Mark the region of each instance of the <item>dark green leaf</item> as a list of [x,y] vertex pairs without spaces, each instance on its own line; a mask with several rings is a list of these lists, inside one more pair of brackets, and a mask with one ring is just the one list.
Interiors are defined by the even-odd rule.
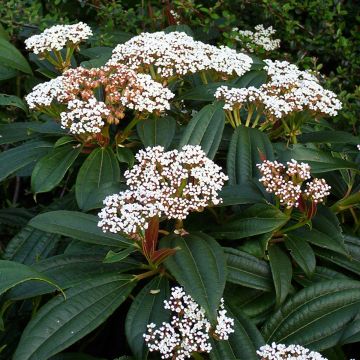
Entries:
[[32,71],[27,61],[21,53],[9,42],[3,38],[0,38],[0,64],[4,66],[19,70],[23,72],[28,74],[32,74]]
[[120,171],[118,162],[111,148],[96,148],[85,161],[79,171],[76,182],[75,189],[76,197],[79,207],[84,210],[87,211],[94,208],[93,194],[99,190],[104,183],[117,183],[120,179]]
[[125,325],[125,330],[128,343],[134,355],[136,360],[146,360],[149,352],[147,345],[145,344],[143,334],[147,333],[147,325],[154,322],[158,327],[164,322],[168,321],[170,317],[170,313],[168,310],[164,310],[164,300],[169,299],[169,284],[167,279],[163,277],[156,277],[143,288],[135,298],[127,314]]
[[111,250],[108,252],[104,260],[103,259],[103,263],[114,263],[119,262],[125,259],[129,256],[134,252],[138,250],[134,247],[129,247],[129,248],[122,250],[119,252],[115,252]]
[[276,245],[273,245],[268,248],[268,253],[270,265],[271,270],[276,294],[276,302],[279,306],[282,302],[283,303],[290,291],[291,287],[292,272],[292,268],[290,260],[286,254]]
[[21,109],[26,112],[27,112],[27,107],[24,101],[18,97],[14,95],[0,94],[0,106],[13,106]]
[[0,81],[5,80],[7,80],[13,78],[17,76],[17,71],[14,69],[10,67],[6,66],[0,64]]
[[29,130],[29,123],[27,122],[17,122],[13,123],[5,124],[0,124],[0,145],[7,144],[11,144],[19,141],[28,140],[37,135],[35,134],[31,134]]
[[196,145],[200,145],[209,158],[214,158],[220,143],[225,123],[225,113],[220,102],[209,105],[207,105],[203,108],[194,116],[186,127],[178,147],[181,149],[185,144]]
[[137,126],[137,131],[140,138],[145,147],[160,145],[167,149],[170,145],[172,141],[175,134],[176,126],[176,122],[174,118],[170,116],[166,116],[164,117],[150,118],[145,121],[141,121]]
[[16,351],[12,360],[26,360],[45,359],[65,349],[95,329],[107,319],[124,301],[132,290],[136,283],[132,280],[133,276],[119,275],[109,275],[107,274],[94,277],[75,288],[70,289],[66,293],[66,301],[58,295],[43,306],[27,325],[23,333]]
[[330,143],[335,144],[333,143],[353,144],[355,145],[360,143],[359,137],[356,137],[347,132],[341,131],[317,131],[310,133],[304,133],[298,137],[299,142],[304,143]]
[[31,179],[31,184],[32,190],[35,194],[49,191],[58,185],[63,178],[70,167],[79,155],[82,149],[82,146],[74,146],[70,144],[58,147],[56,147],[37,162],[33,171]]
[[238,185],[230,185],[224,186],[220,193],[220,197],[224,200],[217,206],[224,206],[244,204],[251,204],[265,201],[259,189],[255,185],[250,183]]
[[28,223],[35,228],[48,232],[62,235],[86,242],[95,244],[119,247],[127,247],[134,243],[118,234],[104,233],[97,225],[98,221],[99,221],[97,216],[74,211],[58,210],[60,211],[54,211],[43,213],[37,216]]
[[210,236],[200,233],[194,233],[183,237],[175,235],[168,236],[162,239],[160,243],[162,248],[178,248],[176,254],[170,257],[165,260],[165,265],[180,284],[185,290],[199,305],[203,307],[212,322],[215,322],[216,314],[225,285],[226,279],[226,258],[220,245]]

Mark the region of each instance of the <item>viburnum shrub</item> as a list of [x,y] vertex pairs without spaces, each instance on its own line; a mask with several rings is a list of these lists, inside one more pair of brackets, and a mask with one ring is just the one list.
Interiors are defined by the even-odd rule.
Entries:
[[232,29],[233,40],[240,44],[241,51],[196,40],[189,28],[181,26],[153,33],[144,32],[110,49],[102,47],[87,47],[86,42],[92,35],[90,27],[82,22],[72,25],[56,25],[24,41],[39,74],[25,98],[28,120],[0,127],[1,143],[7,146],[0,155],[1,180],[12,187],[12,178],[26,182],[29,176],[34,201],[43,202],[26,214],[22,229],[8,242],[0,262],[0,330],[5,334],[0,352],[15,360],[94,359],[82,353],[95,341],[98,356],[108,356],[109,350],[101,353],[100,339],[115,338],[110,324],[115,324],[119,347],[110,353],[123,359],[207,359],[216,360],[335,359],[343,345],[358,341],[360,312],[360,229],[359,138],[346,133],[331,130],[331,119],[343,108],[336,94],[325,87],[321,76],[282,59],[271,59],[271,52],[281,46],[272,27],[256,26],[255,31]]

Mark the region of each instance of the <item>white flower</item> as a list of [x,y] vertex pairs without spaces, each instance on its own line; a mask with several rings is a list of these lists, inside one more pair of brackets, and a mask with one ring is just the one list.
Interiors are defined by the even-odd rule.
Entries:
[[141,229],[146,229],[148,220],[154,216],[164,216],[170,219],[185,219],[192,211],[200,211],[207,206],[219,204],[222,200],[218,195],[227,177],[213,161],[207,158],[200,146],[185,145],[180,151],[174,150],[165,152],[162,146],[150,147],[139,151],[136,156],[138,164],[124,173],[129,190],[126,194],[114,195],[106,198],[104,202],[105,206],[99,214],[101,220],[98,225],[105,231],[122,232],[132,235]]
[[239,30],[238,28],[234,28],[233,31],[239,34],[235,36],[235,40],[243,43],[246,50],[253,52],[254,50],[254,45],[262,48],[267,51],[275,50],[280,47],[280,39],[272,39],[272,37],[277,31],[271,27],[265,28],[262,24],[258,24],[260,25],[255,26],[255,31],[243,30]]
[[249,56],[239,53],[232,49],[225,47],[218,48],[214,46],[197,41],[183,32],[173,32],[169,33],[161,32],[143,33],[116,47],[108,64],[115,64],[122,63],[127,65],[136,70],[141,71],[147,70],[150,65],[155,67],[157,72],[161,77],[166,78],[176,75],[185,75],[189,73],[194,73],[205,70],[214,70],[220,73],[230,75],[234,74],[241,76],[251,68],[252,60]]
[[291,345],[277,344],[273,342],[271,345],[265,345],[260,348],[257,352],[261,360],[328,360],[323,357],[320,353],[312,351],[299,345]]
[[[192,352],[200,352],[209,353],[212,349],[209,333],[211,329],[211,325],[205,315],[205,311],[188,295],[187,296],[181,287],[173,287],[171,290],[171,295],[170,299],[164,301],[164,309],[172,311],[172,317],[170,323],[164,323],[157,329],[154,323],[149,324],[147,333],[143,335],[150,352],[159,351],[162,359],[169,359],[184,360],[190,358]],[[221,303],[219,308],[215,333],[220,339],[228,339],[229,335],[233,332],[234,320],[226,316],[227,311],[224,308],[224,303],[222,298]]]
[[76,45],[92,36],[92,30],[86,23],[80,22],[72,25],[56,25],[51,27],[47,29],[42,33],[38,35],[34,35],[29,38],[25,40],[26,49],[30,50],[36,54],[40,54],[54,50],[60,51],[63,48],[69,44],[77,46]]

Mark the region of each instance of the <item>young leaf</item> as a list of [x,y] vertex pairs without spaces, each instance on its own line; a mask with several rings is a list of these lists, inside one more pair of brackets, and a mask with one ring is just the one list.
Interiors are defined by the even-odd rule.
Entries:
[[125,326],[125,330],[128,343],[134,355],[137,360],[146,360],[149,352],[147,345],[145,344],[143,334],[147,333],[147,325],[154,322],[158,327],[164,322],[168,322],[170,315],[170,311],[164,309],[164,300],[168,299],[170,295],[168,280],[164,277],[156,277],[145,286],[137,295],[131,305],[126,317]]
[[268,253],[271,270],[273,278],[276,295],[276,300],[277,306],[284,302],[291,288],[292,268],[290,260],[286,254],[277,246],[273,245],[268,248]]
[[50,191],[59,184],[70,167],[74,162],[80,153],[82,148],[71,145],[66,145],[55,148],[44,157],[37,162],[32,173],[31,182],[32,191],[36,194],[38,193]]
[[18,346],[14,355],[13,360],[31,360],[48,358],[65,349],[95,329],[101,324],[123,303],[134,287],[136,283],[132,276],[122,275],[107,274],[97,276],[75,288],[70,289],[66,293],[66,301],[62,296],[57,296],[43,306],[27,325],[22,335]]
[[222,249],[218,243],[210,236],[200,233],[194,233],[183,237],[175,235],[170,235],[162,239],[160,243],[160,248],[178,248],[177,252],[172,256],[165,260],[165,266],[172,274],[189,295],[193,297],[194,301],[204,308],[209,317],[210,321],[215,322],[216,318],[216,314],[225,285],[226,279],[226,259]]
[[220,143],[225,123],[225,113],[220,102],[216,102],[216,103],[203,107],[191,120],[188,125],[187,125],[179,144],[179,149],[187,144],[194,145],[200,145],[209,158],[214,158]]

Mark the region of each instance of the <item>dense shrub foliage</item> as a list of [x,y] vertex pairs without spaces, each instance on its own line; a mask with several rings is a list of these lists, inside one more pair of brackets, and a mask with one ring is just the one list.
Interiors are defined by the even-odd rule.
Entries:
[[360,336],[360,186],[359,178],[360,148],[356,75],[359,69],[358,3],[327,1],[266,1],[253,2],[133,1],[57,1],[25,1],[21,11],[16,11],[18,2],[9,0],[0,10],[0,80],[3,86],[0,101],[1,260],[0,265],[0,358],[17,360],[172,359],[251,360],[282,359],[347,360],[358,357]]

